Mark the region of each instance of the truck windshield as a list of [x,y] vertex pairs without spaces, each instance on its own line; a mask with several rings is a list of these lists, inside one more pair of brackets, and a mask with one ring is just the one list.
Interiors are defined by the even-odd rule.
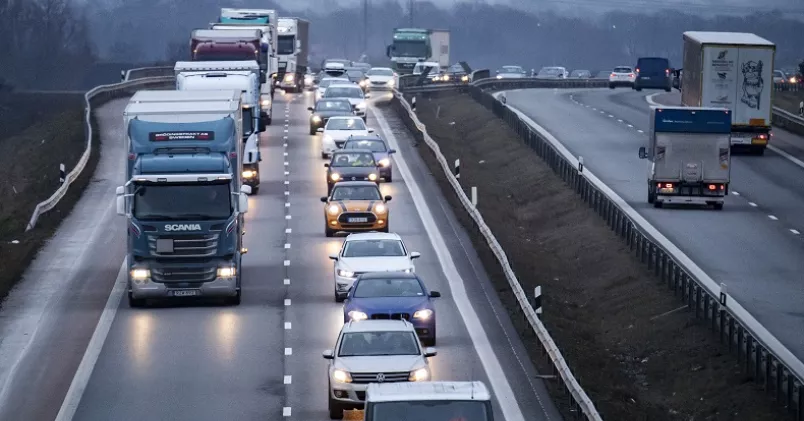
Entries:
[[233,213],[229,184],[171,184],[169,185],[144,185],[138,186],[133,197],[132,208],[132,213],[135,218],[141,221],[172,220],[215,220],[226,219]]
[[194,55],[194,61],[246,61],[255,60],[255,55],[252,50],[250,53],[247,49],[243,49],[242,52],[218,51],[197,51]]
[[448,401],[428,400],[426,401],[384,402],[371,403],[371,409],[366,420],[385,421],[412,421],[427,420],[450,421],[454,420],[467,421],[493,421],[488,414],[487,401]]
[[278,38],[277,53],[281,55],[290,55],[294,54],[295,50],[295,35],[279,35]]
[[396,40],[393,44],[392,56],[399,57],[427,57],[428,55],[426,41],[402,41]]

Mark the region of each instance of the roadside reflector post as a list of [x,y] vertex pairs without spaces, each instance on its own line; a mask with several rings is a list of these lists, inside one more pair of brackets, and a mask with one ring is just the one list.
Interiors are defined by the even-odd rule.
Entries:
[[534,292],[533,305],[534,311],[541,320],[542,311],[541,294],[541,286],[537,286],[534,288]]
[[125,80],[125,75],[126,71],[125,70],[121,70],[120,72],[121,78],[121,82],[124,82]]
[[584,165],[582,156],[579,156],[578,161],[578,172],[581,173],[583,172]]
[[725,283],[721,283],[720,286],[720,292],[719,297],[720,305],[724,307],[727,307],[727,288]]
[[456,159],[454,163],[454,174],[456,178],[456,179],[460,179],[460,159]]
[[417,97],[413,96],[411,102],[411,109],[414,111],[416,111],[416,98]]
[[473,207],[477,207],[478,198],[477,197],[477,188],[476,186],[472,186],[471,189],[471,200]]
[[62,184],[66,181],[66,169],[64,164],[62,163],[60,163],[59,168],[59,183]]

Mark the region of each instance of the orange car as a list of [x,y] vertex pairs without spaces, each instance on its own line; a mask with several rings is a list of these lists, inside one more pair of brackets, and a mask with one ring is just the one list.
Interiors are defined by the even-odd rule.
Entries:
[[327,237],[332,237],[338,232],[351,232],[372,231],[389,232],[389,210],[386,203],[393,198],[388,195],[383,197],[377,183],[370,181],[344,181],[335,184],[329,196],[321,197],[321,201],[326,204],[324,209],[325,217],[325,232]]

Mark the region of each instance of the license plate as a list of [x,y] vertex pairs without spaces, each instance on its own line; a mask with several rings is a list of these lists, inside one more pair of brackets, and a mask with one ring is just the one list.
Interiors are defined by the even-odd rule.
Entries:
[[169,295],[176,297],[196,296],[200,295],[200,290],[175,290],[170,292],[172,293]]
[[646,80],[650,80],[650,77],[644,76],[642,77],[641,78],[641,79]]
[[364,218],[348,218],[348,221],[351,223],[364,223],[368,222],[368,218],[362,217]]
[[736,144],[751,144],[752,140],[751,138],[743,137],[732,137],[731,139],[731,143]]
[[173,239],[156,239],[156,253],[174,253],[174,246]]

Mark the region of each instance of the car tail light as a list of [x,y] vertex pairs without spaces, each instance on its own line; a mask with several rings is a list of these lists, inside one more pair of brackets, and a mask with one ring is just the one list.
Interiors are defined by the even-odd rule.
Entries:
[[666,75],[669,75],[670,73],[670,69],[666,69]]
[[634,73],[630,73],[629,76],[630,77],[635,77],[635,74]]
[[613,73],[612,72],[611,77],[615,77],[616,75],[617,74]]
[[637,67],[635,70],[636,73],[639,73],[640,71],[639,67],[638,69]]

